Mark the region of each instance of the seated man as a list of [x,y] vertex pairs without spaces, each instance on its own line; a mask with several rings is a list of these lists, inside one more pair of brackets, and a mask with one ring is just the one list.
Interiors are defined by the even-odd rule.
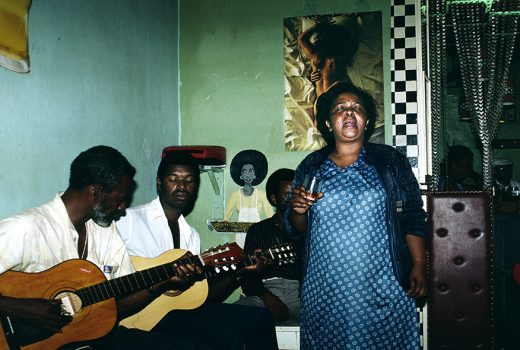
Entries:
[[[158,168],[156,181],[158,197],[149,203],[127,210],[127,215],[117,223],[130,254],[141,257],[154,258],[169,250],[177,248],[188,250],[196,254],[200,254],[200,236],[186,221],[183,214],[187,213],[193,206],[197,197],[200,181],[200,171],[198,163],[189,153],[178,151],[169,153],[161,161]],[[191,310],[173,310],[165,317],[170,325],[175,324],[175,328],[180,334],[203,339],[215,349],[234,350],[253,349],[278,349],[274,325],[270,314],[262,308],[221,303],[238,287],[238,280],[245,268],[236,273],[209,280],[209,295],[207,301],[201,307]]]
[[[260,273],[251,274],[241,279],[242,290],[246,296],[235,303],[243,305],[256,305],[266,307],[271,313],[277,325],[299,325],[300,308],[299,287],[300,272],[299,263],[278,266],[271,265],[270,268]],[[267,248],[291,241],[299,257],[302,249],[300,242],[295,242],[286,235],[283,230],[283,204],[287,195],[290,191],[295,172],[290,169],[283,168],[276,171],[269,177],[266,186],[267,197],[271,205],[276,208],[276,212],[272,217],[252,225],[247,232],[244,249],[246,254],[253,254],[255,248]]]
[[[67,339],[41,348],[56,348],[74,342],[96,338],[84,334],[96,329],[108,328],[96,337],[104,336],[93,343],[94,349],[142,349],[148,347],[155,349],[207,349],[206,345],[196,340],[175,339],[173,331],[162,333],[153,331],[147,332],[117,327],[110,332],[117,318],[125,317],[148,304],[163,291],[175,288],[185,289],[193,283],[186,274],[196,274],[195,266],[189,264],[175,268],[176,276],[151,286],[142,286],[143,291],[120,291],[121,296],[111,308],[106,304],[95,310],[96,301],[91,302],[92,308],[74,318],[60,301],[44,299],[44,295],[52,288],[60,288],[58,283],[52,284],[39,275],[29,276],[9,272],[16,271],[36,273],[52,268],[56,269],[74,263],[86,264],[87,268],[68,271],[70,275],[63,275],[63,280],[68,289],[80,271],[89,271],[90,263],[73,260],[59,266],[54,266],[71,259],[85,259],[99,267],[98,275],[101,280],[116,278],[135,272],[127,250],[114,223],[125,213],[126,202],[134,187],[135,168],[115,149],[105,146],[96,146],[81,153],[71,164],[69,185],[65,192],[59,193],[48,203],[0,221],[0,278],[4,278],[0,284],[0,316],[8,318],[8,323],[14,324],[14,335],[8,338],[14,348],[21,344],[33,344],[35,340],[22,331],[29,325],[43,334],[38,340],[49,341],[56,338]],[[19,280],[21,276],[35,279],[30,287],[12,291],[7,288]],[[103,317],[94,318],[96,313],[105,312],[112,309]],[[53,277],[61,281],[62,269]],[[94,276],[97,270],[91,270],[90,275]],[[19,297],[24,294],[31,297]]]
[[447,155],[441,164],[441,175],[439,179],[439,191],[471,191],[482,190],[482,176],[473,170],[473,152],[467,147],[463,145],[454,145],[449,147]]

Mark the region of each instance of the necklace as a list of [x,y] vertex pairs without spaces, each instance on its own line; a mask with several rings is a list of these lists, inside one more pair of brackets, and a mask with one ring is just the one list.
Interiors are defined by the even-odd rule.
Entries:
[[80,259],[86,259],[86,253],[88,254],[87,250],[88,244],[88,233],[86,230],[85,235],[85,241],[83,247],[82,253],[80,257]]

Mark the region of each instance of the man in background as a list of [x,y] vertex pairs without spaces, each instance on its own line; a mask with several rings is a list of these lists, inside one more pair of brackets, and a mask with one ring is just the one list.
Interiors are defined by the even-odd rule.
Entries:
[[[241,278],[242,291],[247,297],[239,299],[236,303],[243,305],[253,305],[266,307],[272,315],[277,325],[299,325],[300,315],[299,281],[301,277],[299,263],[294,263],[277,266],[273,265],[261,272],[255,272]],[[268,201],[277,210],[273,216],[251,226],[247,232],[244,249],[245,254],[253,254],[256,248],[264,249],[285,243],[290,243],[296,248],[297,254],[301,253],[301,242],[295,242],[286,235],[283,228],[283,205],[287,195],[290,191],[295,172],[291,169],[282,168],[275,171],[268,179],[266,185],[266,192]]]
[[448,148],[447,156],[446,157],[441,164],[441,176],[439,180],[439,190],[444,191],[471,191],[482,190],[482,176],[476,172],[475,172],[473,167],[474,159],[473,152],[467,147],[463,145],[453,145]]

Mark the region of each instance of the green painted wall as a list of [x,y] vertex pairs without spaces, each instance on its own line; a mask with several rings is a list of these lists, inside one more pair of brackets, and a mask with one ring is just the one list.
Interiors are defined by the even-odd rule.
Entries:
[[[307,153],[284,151],[283,95],[284,91],[283,42],[283,18],[306,15],[371,11],[382,11],[385,72],[385,81],[389,87],[390,65],[390,1],[384,0],[335,1],[331,0],[312,1],[292,0],[277,1],[255,0],[185,0],[180,2],[180,92],[182,145],[223,145],[228,151],[228,164],[239,150],[251,148],[261,150],[269,159],[269,173],[281,167],[296,167]],[[207,229],[206,221],[214,214],[214,195],[207,175],[203,175],[199,201],[187,220],[201,233],[203,248],[226,242],[233,237],[213,233]],[[227,167],[223,174],[225,197],[237,187],[232,181]],[[389,89],[386,89],[385,100],[390,101]],[[259,187],[264,188],[265,180]]]
[[1,141],[0,162],[0,217],[46,202],[58,191],[66,189],[70,162],[80,151],[98,144],[112,145],[123,152],[138,170],[137,179],[140,186],[135,196],[135,204],[147,201],[155,194],[154,177],[162,146],[179,143],[178,96],[178,5],[176,0],[95,0],[81,1],[59,0],[34,0],[29,13],[29,44],[32,71],[24,76],[0,67],[0,137]]

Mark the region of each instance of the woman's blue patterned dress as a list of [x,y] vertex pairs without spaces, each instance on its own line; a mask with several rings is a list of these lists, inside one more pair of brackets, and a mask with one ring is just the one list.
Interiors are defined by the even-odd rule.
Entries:
[[311,208],[312,224],[310,235],[308,264],[302,287],[301,308],[301,348],[310,350],[335,349],[419,349],[419,329],[414,300],[406,295],[394,276],[389,250],[389,240],[385,224],[386,194],[374,168],[364,162],[364,150],[357,161],[349,167],[338,167],[328,158],[316,173],[320,183],[320,189],[325,195]]

